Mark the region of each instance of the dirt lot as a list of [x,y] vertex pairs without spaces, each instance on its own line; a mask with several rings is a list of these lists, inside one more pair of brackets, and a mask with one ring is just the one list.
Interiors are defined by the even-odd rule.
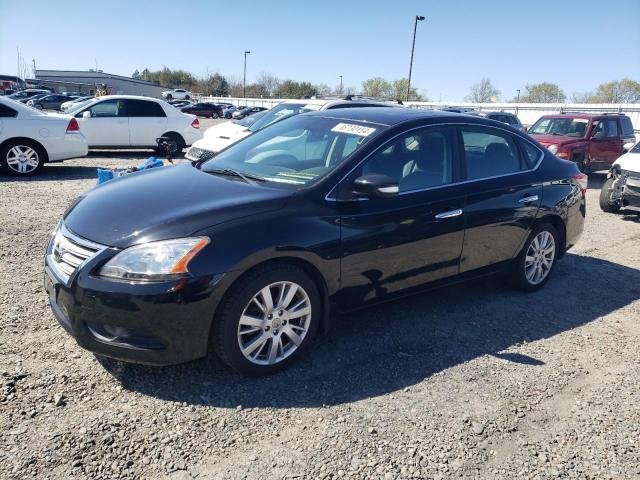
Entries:
[[168,478],[172,479],[309,478],[592,478],[640,478],[640,214],[606,215],[599,210],[596,197],[604,175],[591,175],[586,228],[580,243],[560,262],[554,276],[543,291],[529,295],[511,291],[499,279],[449,288],[340,319],[330,334],[320,337],[306,359],[285,372],[266,379],[242,379],[213,357],[171,368],[144,367],[100,359],[78,347],[56,322],[47,305],[42,285],[42,258],[48,236],[68,204],[95,183],[95,166],[138,164],[148,153],[97,155],[46,167],[40,176],[25,181],[0,176],[0,369],[4,389],[0,393],[0,473],[1,478]]

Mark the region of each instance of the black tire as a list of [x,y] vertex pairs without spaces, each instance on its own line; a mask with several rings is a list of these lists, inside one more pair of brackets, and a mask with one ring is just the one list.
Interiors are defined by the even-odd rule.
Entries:
[[[12,140],[5,143],[0,149],[0,167],[5,173],[16,176],[31,176],[37,174],[42,168],[46,159],[46,151],[38,144],[34,142],[26,140]],[[38,165],[33,169],[26,172],[21,172],[9,166],[8,159],[9,152],[16,147],[27,147],[33,150],[37,158]]]
[[171,94],[168,94],[166,97],[167,100],[170,101],[174,98],[173,97]]
[[[184,140],[179,134],[171,132],[165,134],[161,136],[165,137],[170,138],[176,142],[177,148],[176,152],[174,152],[174,157],[180,154],[186,146],[186,144]],[[159,156],[165,153],[165,152],[159,148],[155,148],[156,152]]]
[[614,177],[607,179],[603,185],[600,192],[599,199],[599,203],[601,210],[607,213],[618,213],[622,207],[618,203],[610,201],[610,192],[612,185],[614,181]]
[[[514,287],[523,291],[532,292],[542,288],[547,282],[551,276],[555,267],[561,247],[558,238],[558,233],[554,226],[548,223],[544,223],[539,225],[531,232],[515,262],[511,275],[511,282]],[[545,276],[541,281],[534,283],[527,277],[525,264],[528,252],[535,238],[543,232],[548,232],[552,236],[555,246],[555,250],[551,266]]]
[[[276,263],[259,268],[243,277],[226,294],[215,315],[210,344],[214,351],[226,364],[243,375],[254,376],[269,375],[287,366],[298,359],[309,347],[317,331],[320,322],[322,304],[317,286],[308,274],[298,267],[284,263]],[[253,297],[265,287],[279,282],[292,282],[301,287],[308,297],[311,309],[310,319],[306,333],[298,347],[287,356],[276,363],[260,365],[246,358],[241,350],[238,332],[239,328],[240,318],[251,303]],[[269,339],[264,342],[265,352],[273,345],[274,339]],[[280,335],[286,337],[283,326]],[[267,326],[264,330],[264,335],[269,335]],[[263,335],[263,331],[259,329],[256,335]],[[278,330],[273,329],[271,334],[276,335]],[[261,351],[262,347],[256,349]]]
[[186,100],[190,100],[190,96],[188,95],[187,95],[183,98]]

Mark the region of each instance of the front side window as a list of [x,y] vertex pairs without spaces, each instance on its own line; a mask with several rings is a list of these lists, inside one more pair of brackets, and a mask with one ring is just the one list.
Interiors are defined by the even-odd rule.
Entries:
[[625,117],[621,117],[622,134],[625,136],[630,136],[634,134],[633,124],[632,123],[629,117],[623,116]]
[[530,134],[555,135],[577,137],[584,137],[587,129],[588,119],[576,118],[556,118],[542,117],[533,125],[529,131]]
[[[125,116],[124,109],[124,100],[113,100],[106,100],[95,104],[85,111],[89,111],[91,117],[100,118],[112,117]],[[77,115],[82,116],[83,112]]]
[[202,171],[215,173],[216,170],[227,169],[261,178],[269,182],[299,186],[310,184],[325,176],[337,167],[348,157],[357,151],[387,128],[380,125],[364,124],[360,122],[312,116],[297,116],[260,131],[221,152],[215,157],[202,165]]
[[424,127],[406,134],[393,141],[392,145],[385,145],[376,153],[365,162],[362,168],[362,174],[380,174],[385,175],[397,181],[400,192],[407,192],[453,183],[453,130],[448,128]]
[[516,142],[510,135],[495,131],[481,128],[463,127],[461,131],[464,148],[464,155],[468,180],[474,180],[519,172],[527,169],[528,165],[521,157]]

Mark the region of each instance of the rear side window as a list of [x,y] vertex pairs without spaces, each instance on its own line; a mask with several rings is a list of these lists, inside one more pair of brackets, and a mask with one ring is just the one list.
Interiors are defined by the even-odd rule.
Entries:
[[625,136],[630,136],[634,134],[633,126],[631,121],[630,118],[625,116],[620,118],[621,121],[622,133]]
[[608,119],[610,120],[606,120],[606,123],[607,137],[617,137],[619,136],[617,120],[613,119]]
[[521,156],[516,142],[511,135],[504,133],[479,127],[463,127],[461,131],[464,148],[464,153],[468,181],[520,172],[529,168],[527,164]]
[[519,121],[518,121],[517,117],[516,117],[512,115],[507,115],[506,117],[507,123],[511,124],[512,125],[519,125]]
[[0,118],[12,118],[17,116],[17,111],[5,105],[0,103]]
[[160,104],[151,101],[137,100],[127,100],[127,112],[129,117],[166,117],[166,115]]
[[527,160],[530,168],[536,166],[539,160],[542,155],[541,151],[529,143],[521,140],[522,149],[525,154]]

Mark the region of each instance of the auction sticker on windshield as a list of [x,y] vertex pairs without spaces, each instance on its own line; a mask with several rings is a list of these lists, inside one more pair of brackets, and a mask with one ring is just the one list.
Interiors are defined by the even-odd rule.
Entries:
[[375,132],[375,128],[367,127],[355,124],[340,123],[331,129],[333,132],[346,133],[366,137]]

